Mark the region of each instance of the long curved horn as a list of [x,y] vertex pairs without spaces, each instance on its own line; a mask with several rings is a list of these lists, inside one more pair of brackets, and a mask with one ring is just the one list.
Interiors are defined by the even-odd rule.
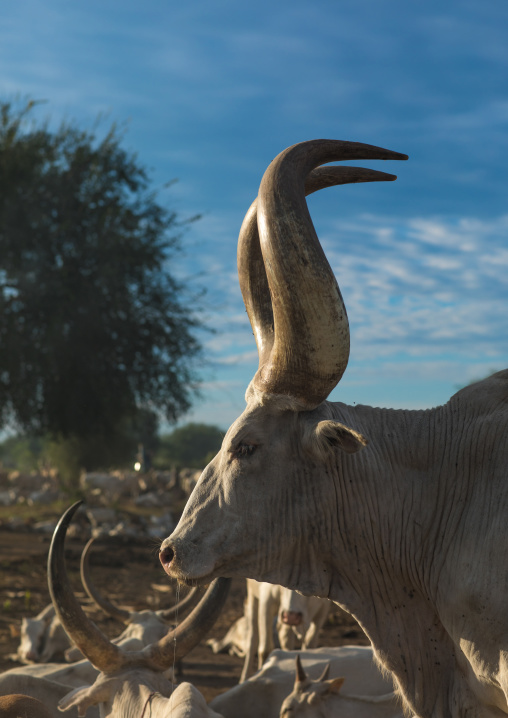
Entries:
[[[272,348],[274,339],[274,326],[272,304],[260,243],[257,222],[257,198],[251,205],[244,219],[239,234],[237,260],[239,281],[243,299],[257,345],[260,368],[268,361]],[[311,171],[305,181],[305,196],[325,188],[343,184],[378,181],[392,181],[396,179],[395,175],[368,169],[343,166],[324,166]]]
[[66,532],[73,515],[82,502],[79,501],[66,510],[55,529],[48,557],[48,582],[50,594],[57,614],[68,635],[97,669],[107,674],[132,666],[145,667],[158,671],[165,671],[175,662],[182,659],[201,639],[214,623],[222,609],[230,588],[231,579],[218,578],[214,580],[199,603],[189,615],[179,626],[157,642],[148,646],[141,651],[126,652],[110,642],[102,632],[86,617],[73,593],[65,567],[64,546]]
[[[87,543],[82,553],[80,569],[82,583],[89,598],[102,610],[110,616],[126,624],[132,620],[133,612],[120,608],[103,596],[92,581],[90,570],[90,555],[95,539],[91,538]],[[166,609],[161,609],[155,612],[158,617],[165,621],[170,620],[184,611],[197,599],[202,587],[193,587],[184,598],[173,607]]]
[[118,670],[125,665],[125,657],[121,650],[109,641],[105,635],[86,617],[75,597],[66,570],[64,552],[64,542],[67,529],[74,514],[82,502],[78,501],[69,508],[62,516],[54,532],[48,556],[48,585],[51,598],[57,614],[67,634],[93,665],[101,671],[108,672]]
[[82,553],[80,568],[81,580],[87,594],[94,603],[107,614],[112,617],[117,619],[122,622],[128,624],[131,617],[131,612],[116,606],[103,596],[98,590],[92,581],[90,573],[89,558],[95,539],[91,538],[87,543]]
[[310,171],[324,163],[340,160],[374,159],[395,160],[408,159],[405,155],[365,144],[330,140],[314,140],[295,145],[285,150],[274,159],[264,174],[257,199],[257,217],[260,242],[273,311],[274,341],[268,358],[259,368],[252,382],[253,387],[264,394],[281,395],[294,399],[300,409],[313,409],[321,403],[339,381],[346,368],[349,354],[349,330],[346,311],[339,288],[315,232],[305,199],[305,181]]
[[174,618],[191,606],[197,599],[202,590],[202,586],[196,586],[191,589],[184,598],[172,607],[165,609],[160,609],[156,611],[156,615],[163,620],[167,621]]

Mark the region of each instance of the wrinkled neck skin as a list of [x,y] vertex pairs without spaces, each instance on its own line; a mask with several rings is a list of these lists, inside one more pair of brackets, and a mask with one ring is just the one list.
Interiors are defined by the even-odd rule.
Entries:
[[[384,410],[326,402],[310,412],[281,411],[252,401],[226,434],[222,450],[202,474],[171,540],[177,552],[173,575],[184,580],[207,582],[214,576],[244,576],[289,587],[305,594],[329,598],[354,615],[372,642],[377,660],[393,674],[395,683],[409,710],[422,717],[494,717],[508,712],[499,657],[499,632],[506,633],[501,618],[505,609],[488,606],[481,628],[469,609],[471,602],[480,601],[483,610],[490,598],[471,581],[472,566],[481,559],[474,537],[485,534],[485,526],[475,526],[473,514],[464,521],[474,490],[466,472],[458,473],[456,467],[464,446],[453,447],[453,417],[448,405],[427,411]],[[332,450],[325,462],[311,458],[305,438],[316,422],[332,418],[363,434],[370,443],[355,455]],[[235,459],[234,446],[257,445],[251,456]],[[487,625],[496,608],[500,613],[499,625]],[[462,533],[467,525],[471,538],[465,549]]]

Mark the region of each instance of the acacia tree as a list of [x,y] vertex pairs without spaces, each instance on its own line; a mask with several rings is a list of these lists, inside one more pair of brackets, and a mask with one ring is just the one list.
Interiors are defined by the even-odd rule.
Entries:
[[0,425],[11,424],[28,433],[75,441],[112,437],[123,420],[142,407],[154,408],[172,422],[189,408],[195,385],[200,346],[193,332],[201,324],[184,299],[186,293],[167,268],[180,246],[181,225],[175,213],[158,203],[145,168],[121,144],[122,137],[114,125],[104,138],[66,123],[55,131],[30,120],[33,102],[20,109],[9,103],[0,103]]

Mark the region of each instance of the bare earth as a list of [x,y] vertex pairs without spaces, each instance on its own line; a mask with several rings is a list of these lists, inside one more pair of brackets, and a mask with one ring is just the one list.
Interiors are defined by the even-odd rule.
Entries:
[[[18,664],[9,659],[8,655],[15,652],[19,641],[17,635],[22,616],[37,614],[49,601],[46,576],[46,563],[50,538],[42,535],[0,530],[0,671],[12,668]],[[91,559],[92,578],[103,593],[115,603],[134,610],[169,607],[175,603],[175,587],[164,573],[158,560],[158,544],[154,541],[122,543],[109,539],[95,549]],[[188,655],[184,662],[184,678],[199,688],[207,701],[236,685],[240,676],[243,660],[226,654],[214,655],[203,642]],[[66,553],[68,571],[77,595],[88,614],[110,638],[124,630],[122,624],[100,612],[86,598],[79,579],[79,560],[84,543],[68,540]],[[347,614],[337,608],[331,615],[322,633],[320,645],[333,646],[348,644],[368,645],[368,641],[354,620]],[[242,615],[245,592],[245,580],[235,578],[225,609],[209,635],[221,639],[234,621]]]

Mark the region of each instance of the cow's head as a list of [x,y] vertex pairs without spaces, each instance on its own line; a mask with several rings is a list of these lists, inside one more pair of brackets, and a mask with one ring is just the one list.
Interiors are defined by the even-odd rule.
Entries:
[[[346,311],[338,286],[313,227],[304,196],[321,188],[345,183],[395,179],[394,175],[353,167],[320,167],[323,163],[347,159],[408,159],[403,155],[365,144],[317,139],[288,148],[271,163],[262,180],[257,200],[251,205],[241,228],[238,246],[238,268],[242,294],[258,348],[259,367],[246,393],[247,408],[226,433],[221,451],[202,473],[174,533],[162,543],[160,557],[167,573],[189,583],[205,583],[215,576],[241,575],[294,587],[316,594],[316,580],[323,586],[323,577],[311,576],[315,543],[311,532],[319,532],[325,481],[338,452],[355,453],[367,443],[364,436],[336,419],[325,399],[339,381],[347,365],[349,353],[349,330]],[[295,574],[306,564],[307,578]]]

